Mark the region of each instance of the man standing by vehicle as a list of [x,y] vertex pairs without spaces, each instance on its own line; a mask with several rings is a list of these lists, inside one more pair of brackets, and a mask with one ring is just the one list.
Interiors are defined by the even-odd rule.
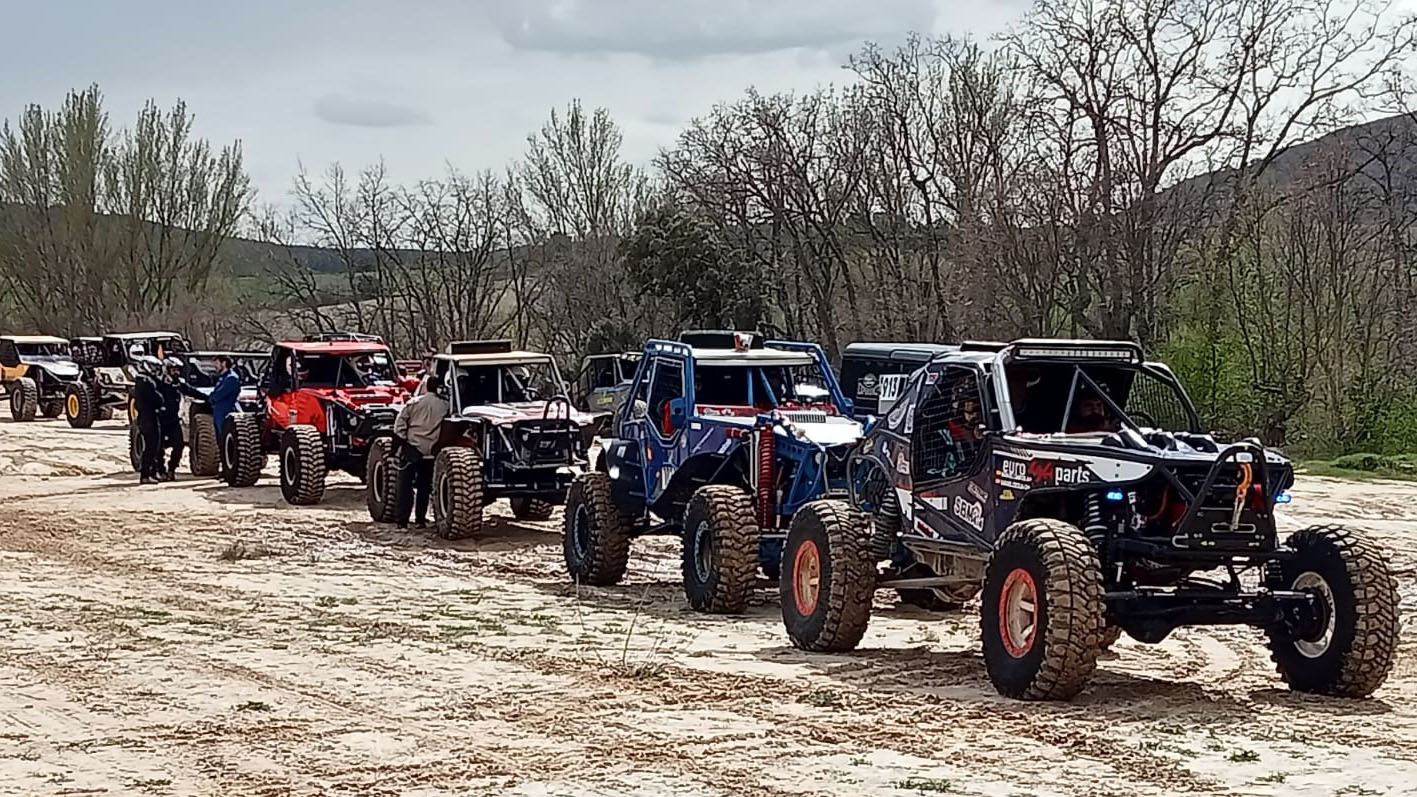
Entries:
[[399,411],[394,424],[394,439],[397,450],[401,451],[402,459],[398,489],[396,519],[398,528],[407,529],[410,514],[414,511],[415,491],[417,505],[415,515],[417,528],[426,528],[426,515],[430,495],[435,449],[438,442],[442,421],[446,418],[449,408],[438,374],[430,374],[427,380],[427,392],[412,399]]
[[[218,372],[212,390],[205,398],[211,409],[214,432],[218,441],[222,440],[221,436],[226,420],[236,409],[242,389],[240,376],[235,369],[231,356],[219,354],[213,359]],[[224,478],[227,465],[225,455],[218,458],[219,466],[218,479]]]
[[[177,467],[180,463],[185,445],[180,419],[181,396],[179,385],[181,374],[182,362],[175,357],[169,357],[163,364],[164,378],[157,382],[156,387],[161,397],[162,403],[159,419],[160,439],[158,454],[159,473],[157,478],[161,481],[174,481]],[[163,455],[168,448],[171,452],[163,468]]]
[[141,484],[152,484],[158,481],[162,451],[160,422],[163,400],[157,384],[157,377],[162,365],[155,358],[145,355],[137,360],[134,379],[133,396],[137,434],[141,452],[139,472]]

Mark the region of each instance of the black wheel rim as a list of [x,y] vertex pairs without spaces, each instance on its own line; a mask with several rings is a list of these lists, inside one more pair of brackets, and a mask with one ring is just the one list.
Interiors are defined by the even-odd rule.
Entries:
[[704,519],[699,522],[695,528],[693,537],[695,574],[701,583],[707,583],[711,577],[713,566],[713,539],[709,519]]
[[385,463],[381,460],[375,463],[372,476],[370,480],[370,487],[373,492],[374,499],[376,504],[382,505],[384,500],[383,481]]
[[438,482],[438,505],[441,510],[441,514],[446,518],[451,516],[451,497],[450,480],[445,472]]
[[578,558],[583,561],[589,557],[591,545],[590,536],[590,521],[588,509],[583,504],[577,506],[572,521],[572,541],[574,550]]
[[286,448],[283,458],[283,470],[282,477],[286,484],[294,486],[296,480],[296,476],[298,465],[298,458],[296,454],[294,445]]
[[222,457],[225,465],[229,468],[233,466],[235,462],[235,434],[227,434],[224,439],[224,444],[222,447]]

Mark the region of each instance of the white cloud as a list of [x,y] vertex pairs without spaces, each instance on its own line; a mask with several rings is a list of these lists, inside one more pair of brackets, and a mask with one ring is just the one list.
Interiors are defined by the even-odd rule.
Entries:
[[351,96],[340,94],[327,94],[316,99],[313,106],[316,116],[334,124],[376,128],[399,127],[427,124],[432,120],[428,114],[418,109],[372,98]]
[[630,53],[668,60],[689,60],[712,55],[752,54],[799,48],[825,48],[866,39],[897,39],[909,30],[933,30],[937,9],[933,0],[876,0],[870,4],[852,0],[681,0],[527,0],[519,5],[503,6],[499,15],[501,36],[516,49],[565,53]]

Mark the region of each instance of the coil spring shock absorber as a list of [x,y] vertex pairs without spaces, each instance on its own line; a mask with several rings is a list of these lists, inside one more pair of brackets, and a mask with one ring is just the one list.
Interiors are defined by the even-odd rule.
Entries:
[[773,426],[759,427],[756,449],[757,458],[756,471],[758,522],[761,528],[773,528],[773,489],[774,485],[773,470],[775,435]]
[[1092,493],[1087,497],[1083,525],[1083,531],[1101,555],[1108,529],[1103,513],[1101,497],[1096,493]]

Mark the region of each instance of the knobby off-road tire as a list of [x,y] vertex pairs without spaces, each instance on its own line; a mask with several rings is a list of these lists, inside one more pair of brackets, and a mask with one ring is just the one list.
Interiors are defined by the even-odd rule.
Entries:
[[394,450],[393,439],[385,437],[374,440],[366,459],[365,487],[367,507],[372,521],[380,523],[390,523],[396,521],[399,476],[402,457]]
[[10,408],[13,420],[19,422],[29,422],[34,420],[38,409],[39,401],[39,395],[38,386],[31,377],[21,377],[10,384],[9,388]]
[[705,485],[694,492],[685,511],[683,523],[683,578],[686,596],[691,607],[699,611],[721,614],[737,614],[745,611],[755,583],[759,556],[759,532],[751,496],[743,489],[730,485]]
[[532,521],[546,521],[551,517],[554,507],[549,501],[525,496],[514,496],[509,500],[514,517],[519,520]]
[[[99,408],[97,411],[97,420],[106,421],[114,420],[115,414],[114,408],[105,406]],[[130,425],[135,422],[130,420],[129,420]]]
[[1057,520],[1035,519],[1012,524],[1000,536],[986,569],[981,608],[981,631],[986,669],[995,688],[1005,696],[1028,700],[1069,699],[1082,690],[1094,672],[1104,636],[1104,605],[1100,563],[1090,542],[1078,528]]
[[819,500],[804,505],[793,517],[784,549],[780,593],[780,604],[785,627],[793,644],[800,649],[821,652],[839,652],[853,649],[860,641],[869,623],[877,573],[873,549],[873,530],[868,518],[840,500]]
[[453,447],[442,450],[435,459],[432,481],[432,499],[437,533],[444,539],[455,540],[471,538],[481,532],[484,516],[484,481],[482,460],[476,451],[470,448]]
[[267,463],[262,439],[264,415],[256,413],[233,413],[226,418],[221,434],[221,454],[225,468],[225,480],[229,486],[245,488],[255,485]]
[[141,473],[146,439],[139,431],[137,425],[131,425],[128,429],[128,434],[130,462],[133,472],[137,473]]
[[41,404],[41,410],[43,417],[51,419],[56,418],[64,414],[64,405],[65,403],[63,399],[51,399]]
[[627,568],[631,544],[631,520],[615,504],[612,493],[612,481],[606,473],[588,472],[576,476],[568,489],[563,522],[563,553],[569,575],[576,583],[597,586],[606,586],[619,583]]
[[219,473],[221,465],[219,449],[213,415],[201,412],[192,412],[189,416],[189,428],[190,438],[188,452],[191,473],[196,477],[209,478]]
[[96,403],[94,393],[88,386],[81,383],[77,383],[66,387],[65,404],[65,413],[67,421],[72,428],[90,428],[95,420],[96,412]]
[[318,429],[311,425],[297,424],[286,428],[281,436],[280,455],[280,478],[282,494],[287,502],[293,505],[317,505],[323,498],[327,473],[324,440]]
[[1387,566],[1387,555],[1375,544],[1354,532],[1338,526],[1316,526],[1293,533],[1285,543],[1296,555],[1282,564],[1284,580],[1290,588],[1313,593],[1322,605],[1318,631],[1298,640],[1275,628],[1269,631],[1269,646],[1280,675],[1293,690],[1355,699],[1369,696],[1384,683],[1393,665],[1399,637],[1398,594],[1396,580]]

